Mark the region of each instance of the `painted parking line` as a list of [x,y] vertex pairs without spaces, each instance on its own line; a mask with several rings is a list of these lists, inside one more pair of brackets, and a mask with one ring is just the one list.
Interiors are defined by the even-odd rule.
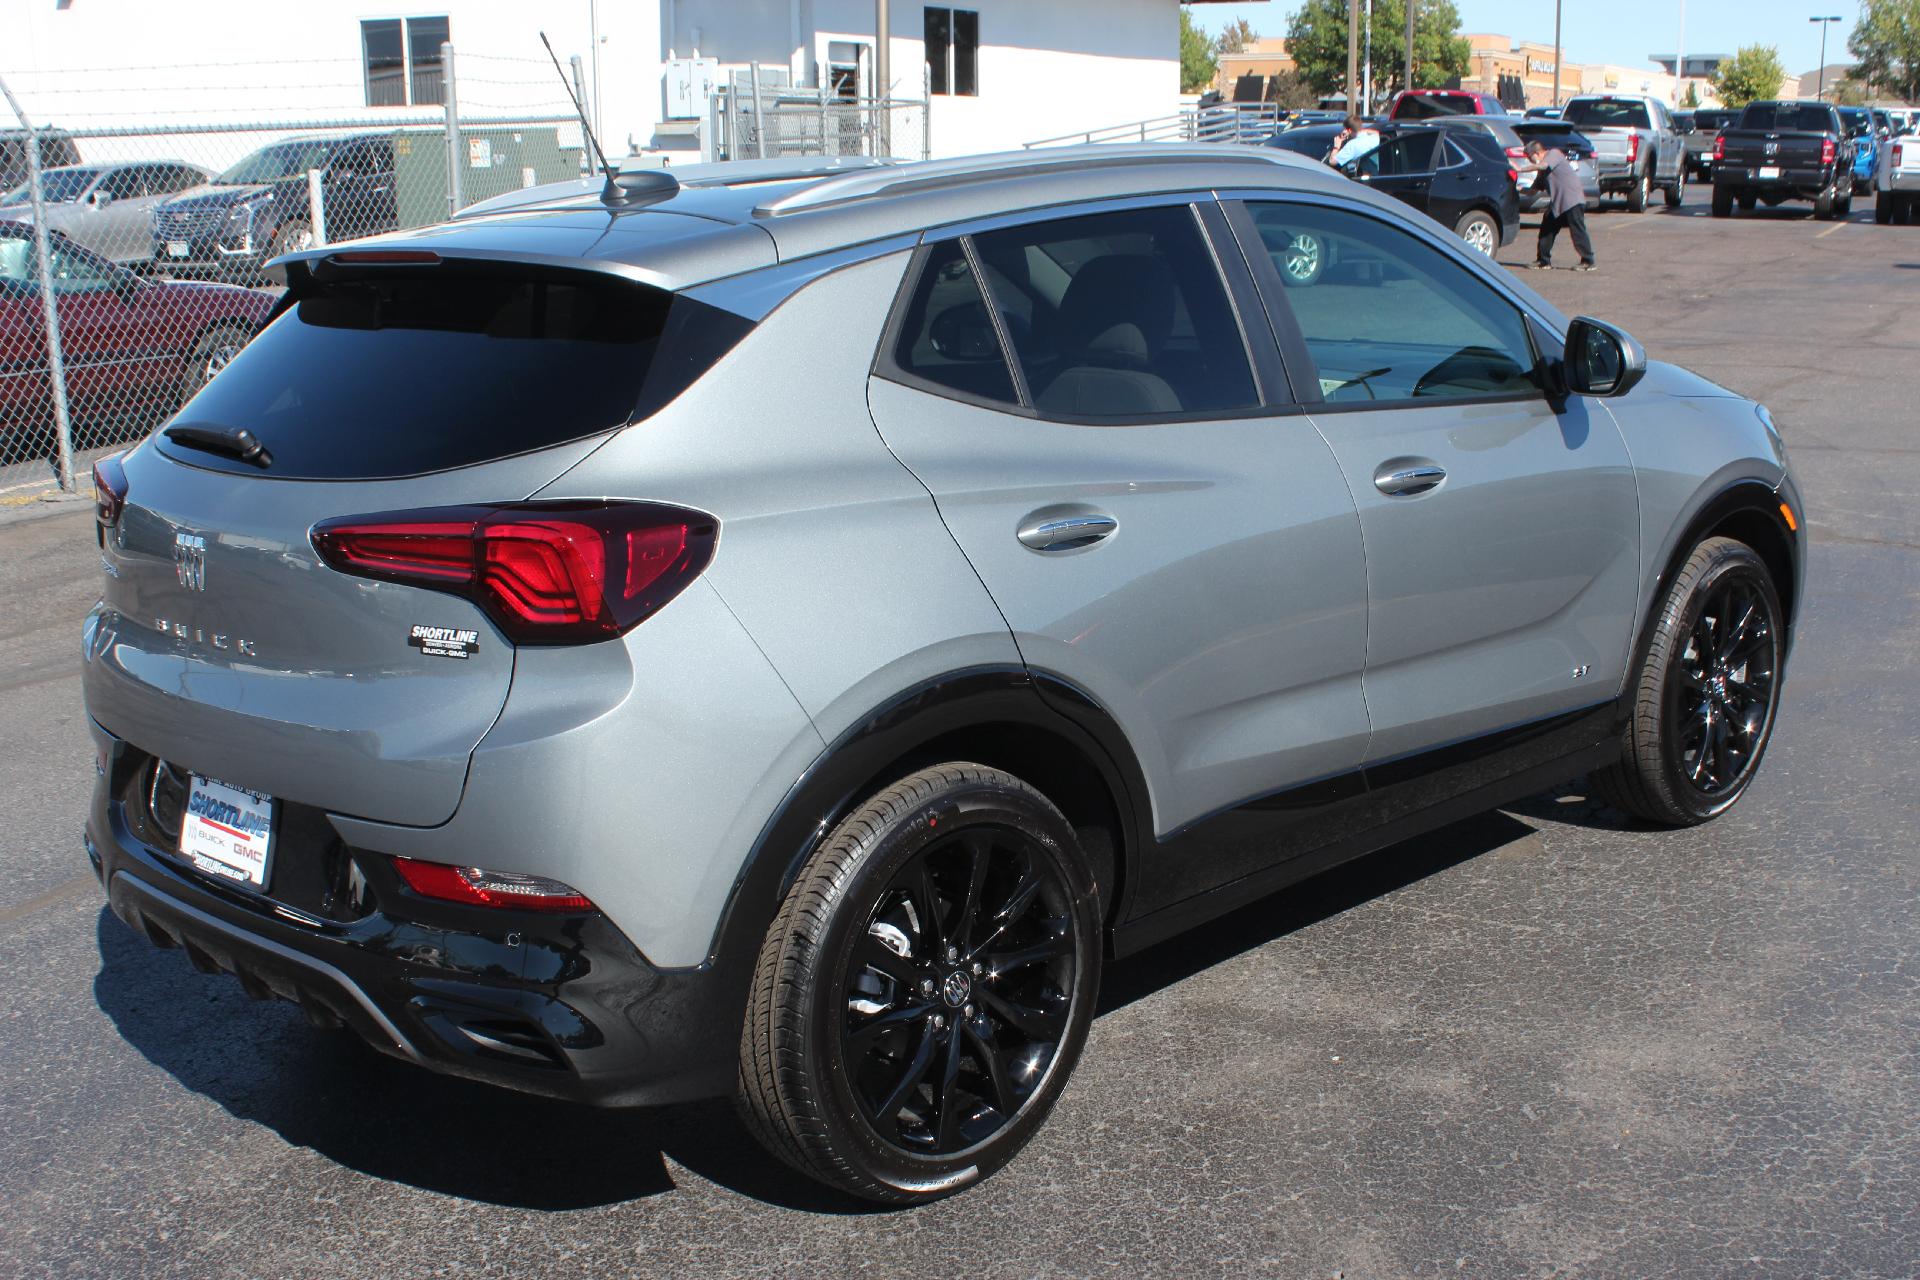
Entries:
[[1841,221],[1815,235],[1815,239],[1823,238],[1843,229],[1850,224],[1845,221]]

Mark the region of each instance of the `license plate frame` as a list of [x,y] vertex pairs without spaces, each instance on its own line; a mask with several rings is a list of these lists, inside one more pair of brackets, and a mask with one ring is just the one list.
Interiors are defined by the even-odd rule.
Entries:
[[191,775],[182,818],[178,850],[181,857],[203,872],[230,880],[257,891],[264,891],[271,880],[275,805],[273,797],[196,773]]
[[1761,166],[1756,173],[1759,180],[1778,180],[1781,175],[1781,169],[1777,166]]

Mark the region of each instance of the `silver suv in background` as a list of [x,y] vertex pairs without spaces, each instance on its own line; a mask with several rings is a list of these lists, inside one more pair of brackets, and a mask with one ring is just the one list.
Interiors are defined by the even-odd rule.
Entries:
[[771,1152],[857,1196],[904,1203],[956,1192],[1008,1161],[1044,1122],[1086,1042],[1104,964],[1352,858],[1587,771],[1616,805],[1657,824],[1706,822],[1746,792],[1771,735],[1802,582],[1804,512],[1767,411],[1643,351],[1605,322],[1568,318],[1433,222],[1325,167],[1265,149],[1200,146],[1087,147],[825,173],[776,163],[523,192],[453,223],[281,259],[287,290],[262,332],[162,430],[96,471],[103,594],[81,637],[97,779],[84,838],[114,913],[152,940],[428,1069],[613,1106],[729,1095]]
[[1601,195],[1622,194],[1630,211],[1640,213],[1649,205],[1654,188],[1663,191],[1668,209],[1681,206],[1689,170],[1684,140],[1667,105],[1655,96],[1610,94],[1575,96],[1565,104],[1561,120],[1592,140]]

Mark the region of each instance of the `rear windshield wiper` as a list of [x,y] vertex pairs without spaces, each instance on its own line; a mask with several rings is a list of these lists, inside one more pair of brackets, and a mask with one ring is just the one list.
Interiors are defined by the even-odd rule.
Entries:
[[168,427],[163,434],[169,439],[182,445],[229,455],[264,469],[271,466],[272,456],[262,442],[249,430],[242,428],[190,425],[182,425]]

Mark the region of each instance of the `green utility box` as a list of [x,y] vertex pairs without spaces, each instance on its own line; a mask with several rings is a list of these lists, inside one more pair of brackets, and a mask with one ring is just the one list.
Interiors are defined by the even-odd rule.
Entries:
[[[459,133],[460,207],[528,186],[577,178],[582,174],[583,138],[577,121],[568,124],[463,126]],[[395,190],[399,228],[407,228],[444,221],[449,214],[445,134],[439,129],[402,129],[394,134]]]

